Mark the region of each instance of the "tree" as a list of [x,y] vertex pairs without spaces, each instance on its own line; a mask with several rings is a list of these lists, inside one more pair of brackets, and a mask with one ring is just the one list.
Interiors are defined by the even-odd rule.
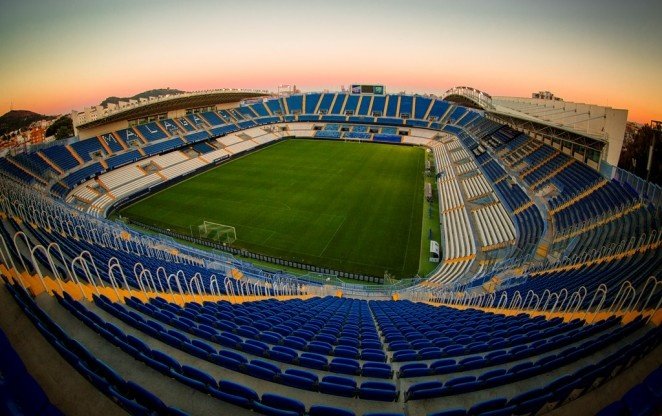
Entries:
[[655,144],[649,181],[658,185],[662,185],[662,141],[660,137],[662,132],[654,130],[648,123],[642,127],[629,139],[625,141],[621,153],[618,166],[640,177],[645,179],[648,173],[647,171],[649,151],[650,147],[654,140],[658,140]]
[[56,132],[55,131],[55,136],[56,140],[67,139],[65,138],[71,137],[73,132],[67,127],[65,126],[60,126]]
[[73,123],[71,118],[67,116],[63,116],[56,120],[46,131],[45,135],[48,136],[55,135],[56,140],[62,139],[70,137],[74,135],[73,127]]

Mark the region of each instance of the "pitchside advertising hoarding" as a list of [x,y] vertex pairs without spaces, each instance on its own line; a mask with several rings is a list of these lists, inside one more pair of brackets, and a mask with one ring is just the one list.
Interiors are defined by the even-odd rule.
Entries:
[[375,85],[355,84],[351,84],[351,94],[368,94],[383,95],[385,94],[383,85]]

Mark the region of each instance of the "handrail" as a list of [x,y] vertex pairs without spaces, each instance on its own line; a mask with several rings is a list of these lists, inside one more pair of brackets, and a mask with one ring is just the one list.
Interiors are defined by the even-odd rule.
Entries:
[[629,281],[625,281],[621,287],[621,289],[625,289],[621,292],[619,289],[619,294],[614,299],[610,308],[609,307],[609,312],[613,312],[617,311],[622,310],[625,303],[630,298],[630,302],[627,309],[631,309],[632,305],[636,298],[636,292],[634,288]]
[[78,256],[71,260],[71,268],[72,272],[71,275],[76,281],[80,288],[83,298],[87,297],[86,296],[75,269],[75,263],[78,262],[80,268],[86,276],[88,281],[91,282],[94,288],[97,295],[101,295],[95,280],[93,277],[87,264],[87,261],[84,257],[82,253]]
[[184,293],[183,293],[181,285],[178,276],[178,274],[172,273],[167,276],[166,283],[168,287],[168,289],[174,301],[175,297],[175,296],[170,283],[171,278],[175,277],[174,278],[177,285],[178,293],[180,294],[182,301],[182,303],[185,303]]
[[203,293],[200,281],[201,276],[200,273],[197,273],[193,275],[189,281],[189,287],[193,288],[193,281],[196,285],[197,291],[197,295],[192,291],[190,292],[192,297],[195,302],[197,298],[197,296],[201,296],[204,294]]
[[159,273],[160,271],[163,275],[163,277],[166,281],[168,276],[166,271],[164,267],[163,266],[159,266],[156,271],[157,280],[159,283],[159,287],[161,292],[165,292],[163,284],[161,280],[161,277]]
[[649,282],[653,282],[653,286],[645,302],[641,309],[643,311],[650,301],[658,286],[662,286],[662,281],[658,281],[655,276],[649,276],[641,290],[640,294],[635,303],[633,307],[635,310],[639,305],[642,297],[648,286]]
[[46,249],[40,244],[34,246],[30,249],[30,253],[32,264],[36,271],[43,286],[46,293],[51,294],[53,293],[47,286],[45,282],[44,276],[39,265],[39,261],[36,259],[35,254],[37,251],[41,251],[46,258],[57,283],[62,291],[64,291],[61,282],[57,277],[59,277],[59,273],[51,257]]
[[[210,293],[215,296],[220,296],[221,292],[218,283],[216,274],[212,274],[210,277],[209,290]],[[214,289],[214,284],[216,288],[216,290],[214,290]]]
[[[0,248],[0,255],[2,259],[3,264],[10,270],[10,273],[15,271],[16,267],[11,253],[8,247],[4,237],[1,233],[0,235],[0,241],[2,242],[2,246]],[[19,282],[23,289],[27,291],[27,288],[23,279],[18,278]]]
[[[108,262],[108,275],[112,280],[116,286],[116,281],[114,273],[115,270],[119,270],[121,276],[123,280],[124,289],[128,291],[130,297],[132,294],[132,290],[126,278],[126,276],[120,262],[116,257],[111,257]],[[123,301],[123,298],[120,297],[117,289],[115,289],[118,300]]]
[[22,236],[27,249],[29,251],[31,250],[31,246],[30,242],[28,238],[23,231],[17,231],[14,235],[12,240],[13,240],[14,247],[22,266],[22,270],[26,272],[28,271],[26,264],[22,255],[20,255],[20,250],[18,246],[17,239],[17,237]]

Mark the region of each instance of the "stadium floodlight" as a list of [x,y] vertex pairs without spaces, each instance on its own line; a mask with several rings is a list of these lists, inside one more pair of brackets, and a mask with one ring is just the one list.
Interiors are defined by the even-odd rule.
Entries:
[[202,224],[198,226],[199,236],[209,240],[230,244],[236,241],[236,231],[235,227],[228,225],[211,222],[205,220]]

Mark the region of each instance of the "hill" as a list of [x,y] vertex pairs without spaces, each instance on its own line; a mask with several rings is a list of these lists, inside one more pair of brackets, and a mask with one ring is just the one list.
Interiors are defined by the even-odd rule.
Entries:
[[100,105],[105,106],[109,104],[116,104],[120,101],[127,101],[131,99],[148,98],[154,96],[158,96],[170,94],[177,94],[186,92],[180,90],[168,88],[163,88],[159,89],[154,89],[142,92],[134,95],[130,97],[120,97],[112,96],[107,98],[102,101]]
[[55,117],[40,114],[25,110],[11,110],[0,117],[0,135],[2,135],[28,126],[35,121],[52,119]]

